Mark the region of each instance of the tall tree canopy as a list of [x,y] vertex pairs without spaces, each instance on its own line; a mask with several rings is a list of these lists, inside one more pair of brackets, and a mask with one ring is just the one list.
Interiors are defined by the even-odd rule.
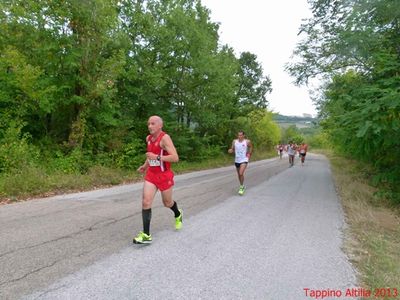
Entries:
[[146,131],[145,123],[149,115],[159,114],[167,121],[168,129],[176,134],[178,146],[182,143],[181,152],[192,153],[191,158],[200,157],[202,149],[224,145],[234,120],[240,116],[245,116],[258,109],[266,109],[268,102],[266,96],[271,90],[271,83],[254,54],[244,52],[238,59],[229,45],[219,45],[218,24],[211,22],[209,10],[201,4],[201,0],[64,0],[6,0],[0,2],[0,138],[6,140],[13,138],[38,147],[44,152],[55,153],[59,156],[80,153],[94,157],[105,153],[121,166],[128,165],[129,160],[140,153],[141,142]]
[[400,2],[395,0],[352,0],[348,1],[318,0],[309,1],[313,11],[313,18],[309,19],[301,28],[306,37],[297,47],[294,53],[296,63],[289,64],[287,69],[295,78],[298,84],[307,83],[310,79],[319,75],[326,79],[326,84],[318,103],[323,126],[336,146],[342,151],[360,159],[373,163],[381,173],[376,178],[382,183],[392,184],[393,191],[392,196],[399,199],[399,188],[394,185],[400,178],[400,152],[395,150],[400,146],[400,18]]

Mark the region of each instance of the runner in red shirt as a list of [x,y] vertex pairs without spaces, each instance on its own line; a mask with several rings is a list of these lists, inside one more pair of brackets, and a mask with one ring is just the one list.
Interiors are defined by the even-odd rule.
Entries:
[[279,144],[277,147],[280,158],[281,160],[283,155],[284,145],[283,144]]
[[157,191],[160,190],[162,199],[164,206],[169,208],[174,212],[175,218],[175,228],[178,230],[182,228],[182,210],[178,208],[177,203],[172,200],[172,188],[174,184],[174,175],[170,166],[172,162],[178,162],[179,158],[172,140],[169,135],[162,131],[163,123],[162,119],[158,116],[151,116],[148,121],[148,129],[150,134],[146,137],[147,147],[146,160],[144,164],[137,169],[141,173],[146,172],[144,180],[142,203],[142,208],[143,230],[132,241],[137,244],[148,244],[152,242],[152,238],[150,232],[151,210],[153,200]]

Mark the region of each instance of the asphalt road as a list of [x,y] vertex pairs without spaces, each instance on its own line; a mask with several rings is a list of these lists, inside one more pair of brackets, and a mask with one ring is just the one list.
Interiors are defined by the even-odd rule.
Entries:
[[[297,160],[294,167],[288,168],[287,160],[273,159],[250,163],[246,173],[247,190],[244,196],[237,195],[237,177],[233,166],[176,176],[175,199],[184,211],[184,227],[180,232],[175,231],[172,211],[162,207],[159,195],[154,201],[152,224],[153,245],[132,245],[132,238],[141,228],[141,183],[82,193],[33,200],[26,202],[0,206],[0,299],[310,299],[310,293],[329,289],[340,291],[357,286],[355,272],[341,249],[345,224],[342,210],[334,188],[328,163],[324,156],[309,154],[303,168]],[[356,299],[343,297],[327,299]]]

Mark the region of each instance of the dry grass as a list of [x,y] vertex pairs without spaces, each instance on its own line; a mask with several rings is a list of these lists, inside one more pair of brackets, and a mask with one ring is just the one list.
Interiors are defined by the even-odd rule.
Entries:
[[[324,152],[330,159],[336,187],[344,208],[346,220],[349,226],[346,235],[345,250],[359,273],[359,282],[361,286],[373,290],[377,288],[397,288],[400,295],[400,212],[399,208],[393,207],[386,201],[375,196],[376,189],[369,185],[367,176],[362,173],[359,163]],[[393,299],[388,296],[387,299]]]
[[137,180],[138,176],[132,172],[98,166],[90,169],[87,174],[65,174],[61,172],[55,172],[51,174],[46,174],[42,169],[36,168],[27,168],[19,173],[0,177],[0,204],[6,204],[15,202],[28,200],[34,197],[46,197],[59,194],[84,191],[91,190],[102,187],[108,187],[114,185]]

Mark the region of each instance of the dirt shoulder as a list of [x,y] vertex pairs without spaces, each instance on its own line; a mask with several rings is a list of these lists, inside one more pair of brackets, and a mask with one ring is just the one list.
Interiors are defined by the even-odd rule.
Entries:
[[362,287],[372,290],[373,296],[383,299],[400,299],[400,209],[395,207],[385,200],[376,196],[377,189],[370,185],[362,167],[357,162],[340,157],[330,153],[324,153],[330,160],[337,192],[342,202],[348,227],[346,234],[345,250],[353,264],[359,272],[359,282]]

